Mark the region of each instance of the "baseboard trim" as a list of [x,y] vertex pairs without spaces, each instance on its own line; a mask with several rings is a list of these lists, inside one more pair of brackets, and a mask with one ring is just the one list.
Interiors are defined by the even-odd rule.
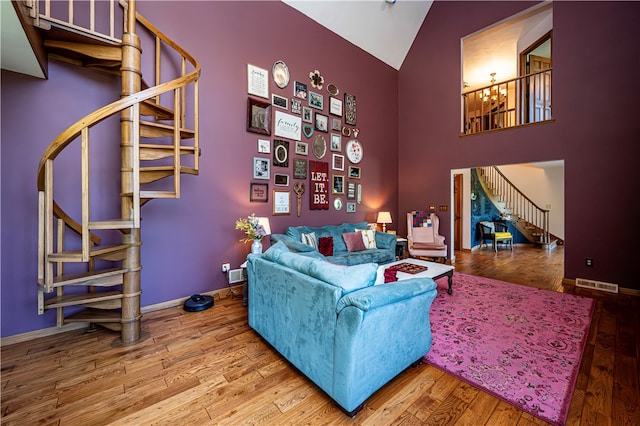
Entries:
[[[37,338],[46,337],[79,329],[88,328],[89,322],[80,322],[67,324],[61,327],[56,326],[32,331],[5,337],[0,339],[0,346],[4,346],[32,340]],[[173,307],[181,306],[190,295],[184,297],[155,304],[141,307],[142,314]],[[214,297],[226,298],[230,290],[242,292],[242,284],[234,286],[203,293],[202,294]]]

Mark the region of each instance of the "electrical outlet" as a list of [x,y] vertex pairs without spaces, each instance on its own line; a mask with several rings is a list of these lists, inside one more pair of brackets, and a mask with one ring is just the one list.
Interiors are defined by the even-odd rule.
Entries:
[[588,267],[593,267],[593,259],[591,258],[586,258],[585,261],[585,265]]
[[230,268],[230,263],[226,262],[223,262],[221,266],[223,274],[229,272]]

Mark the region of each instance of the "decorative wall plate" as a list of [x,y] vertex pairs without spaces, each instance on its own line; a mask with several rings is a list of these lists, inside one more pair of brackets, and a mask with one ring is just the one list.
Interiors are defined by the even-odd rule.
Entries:
[[272,70],[273,77],[274,81],[279,88],[283,88],[287,86],[290,78],[290,74],[287,66],[283,61],[279,60],[274,63]]
[[343,205],[342,199],[340,197],[336,197],[334,200],[334,206],[335,210],[341,210]]
[[324,136],[321,135],[317,135],[314,139],[312,146],[312,150],[314,154],[314,155],[317,159],[321,159],[325,156],[327,148],[326,140],[325,140]]
[[339,90],[333,83],[327,85],[327,91],[328,91],[330,95],[335,96],[339,94]]
[[361,162],[363,157],[363,148],[361,142],[355,139],[351,139],[346,143],[345,147],[345,151],[346,155],[350,162],[356,164]]

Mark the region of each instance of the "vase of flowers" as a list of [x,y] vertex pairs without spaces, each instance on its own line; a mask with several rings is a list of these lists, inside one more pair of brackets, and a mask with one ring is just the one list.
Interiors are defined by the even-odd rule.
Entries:
[[251,253],[262,253],[262,245],[261,240],[267,233],[263,225],[259,223],[259,219],[253,214],[245,218],[238,219],[235,224],[235,229],[243,231],[247,237],[240,239],[241,242],[252,242]]

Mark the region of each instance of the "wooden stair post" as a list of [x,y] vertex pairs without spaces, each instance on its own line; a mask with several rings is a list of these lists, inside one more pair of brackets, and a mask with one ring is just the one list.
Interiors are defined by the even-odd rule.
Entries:
[[[139,108],[130,107],[122,111],[121,116],[121,212],[123,220],[132,220],[139,215],[140,203],[134,193],[139,193],[138,153],[139,149]],[[123,343],[131,343],[137,341],[140,335],[140,301],[141,285],[140,272],[141,268],[140,259],[140,231],[139,224],[128,233],[124,233],[122,239],[123,244],[130,244],[123,266],[127,271],[124,275],[122,290],[123,295],[122,306],[122,326],[121,335]],[[122,83],[122,98],[141,91],[141,67],[140,63],[141,51],[139,38],[135,32],[136,18],[135,14],[136,8],[135,0],[130,0],[126,12],[125,26],[122,38],[122,65],[121,69]]]

